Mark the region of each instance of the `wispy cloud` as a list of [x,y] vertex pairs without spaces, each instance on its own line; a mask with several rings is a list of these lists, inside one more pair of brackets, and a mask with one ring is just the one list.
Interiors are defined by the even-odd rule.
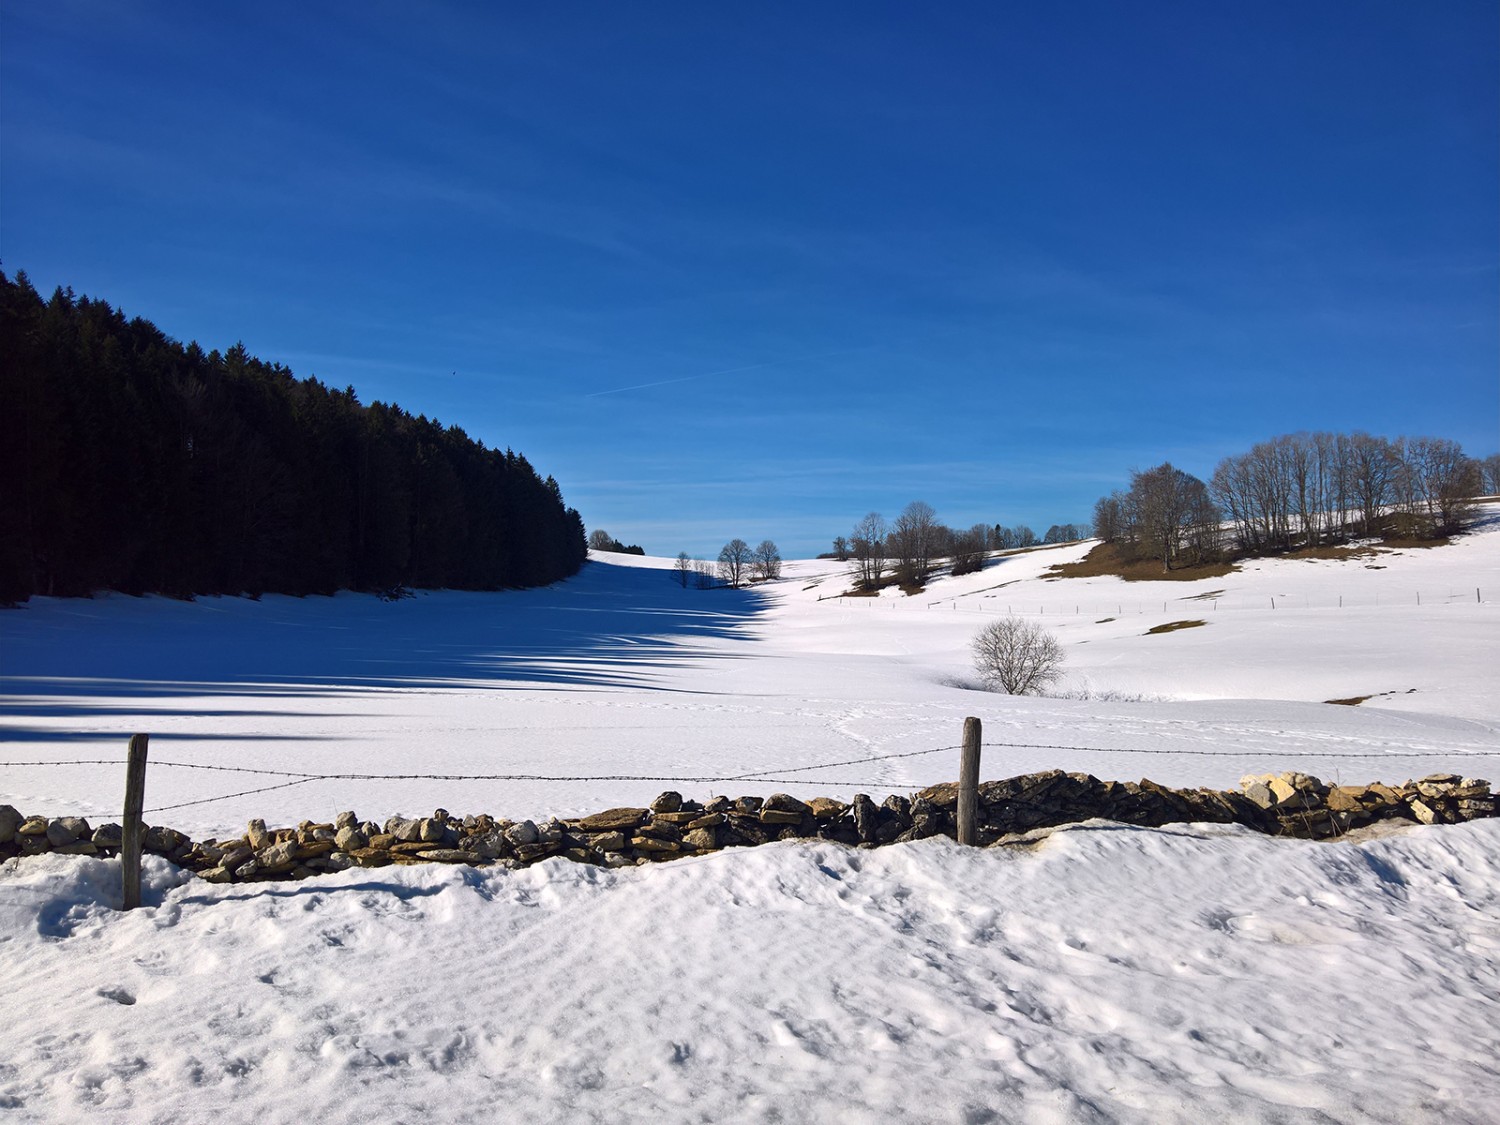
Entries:
[[708,378],[779,366],[784,366],[837,355],[849,354],[864,349],[858,348],[846,348],[819,352],[802,356],[766,361],[679,377],[588,393],[582,397],[592,398],[663,386],[683,383]]

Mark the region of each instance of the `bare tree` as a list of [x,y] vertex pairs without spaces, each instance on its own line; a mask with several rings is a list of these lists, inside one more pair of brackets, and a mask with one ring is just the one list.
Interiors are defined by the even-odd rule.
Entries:
[[926,581],[930,573],[932,561],[938,552],[939,527],[934,509],[924,501],[913,501],[906,506],[892,527],[890,537],[892,552],[897,560],[898,570],[904,583],[920,584]]
[[1381,513],[1391,499],[1397,465],[1391,443],[1384,438],[1357,431],[1351,437],[1351,490],[1360,514],[1363,533],[1368,536],[1377,534]]
[[1474,496],[1482,488],[1478,463],[1467,457],[1457,442],[1447,439],[1419,437],[1403,440],[1395,446],[1400,463],[1397,475],[1397,493],[1405,510],[1409,529],[1419,534],[1442,535],[1458,530],[1465,515],[1472,509]]
[[836,560],[840,562],[847,562],[850,557],[850,545],[848,540],[843,536],[836,536],[833,542],[833,555]]
[[755,548],[753,554],[753,565],[757,578],[762,581],[769,581],[780,577],[782,560],[777,547],[773,541],[765,539]]
[[952,575],[957,576],[982,570],[990,536],[990,528],[985,524],[976,524],[967,531],[958,533],[953,537],[952,558]]
[[1054,636],[1039,624],[1014,617],[1006,617],[988,624],[973,639],[971,646],[975,669],[992,689],[1015,695],[1036,694],[1061,676],[1063,657],[1061,646]]
[[590,533],[588,545],[591,549],[598,551],[614,551],[616,541],[613,536],[603,529],[595,529]]
[[720,578],[733,588],[741,587],[753,558],[753,551],[743,539],[735,538],[724,545],[718,556],[718,571]]
[[693,563],[694,578],[696,587],[701,590],[711,589],[715,586],[716,580],[713,570],[708,563],[701,559],[695,559]]
[[855,525],[852,533],[850,547],[854,563],[853,572],[857,584],[862,590],[873,591],[879,587],[885,564],[884,546],[887,530],[886,522],[878,512],[870,512]]
[[1481,473],[1481,488],[1484,494],[1492,496],[1500,493],[1500,454],[1492,454],[1478,462]]
[[686,552],[682,551],[677,555],[675,563],[675,569],[682,586],[686,588],[693,570],[692,560]]
[[1174,561],[1195,529],[1201,529],[1208,523],[1217,524],[1211,499],[1203,482],[1167,462],[1144,472],[1132,472],[1128,501],[1133,512],[1140,550],[1161,559],[1164,571],[1170,570]]

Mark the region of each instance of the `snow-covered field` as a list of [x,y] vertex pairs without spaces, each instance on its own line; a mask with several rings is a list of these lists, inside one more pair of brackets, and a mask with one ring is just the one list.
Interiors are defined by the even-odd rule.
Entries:
[[[1500,1121],[1500,821],[1332,845],[1273,840],[1221,828],[1070,827],[1030,850],[962,850],[941,839],[871,852],[800,842],[612,873],[553,860],[523,872],[415,868],[352,872],[308,883],[210,887],[153,862],[148,909],[117,915],[118,871],[105,861],[51,858],[0,867],[0,992],[12,1017],[0,1024],[0,1105],[38,1121],[345,1120],[825,1121]],[[781,582],[746,592],[683,590],[666,561],[609,555],[554,589],[493,595],[432,592],[390,604],[356,594],[331,598],[38,600],[0,615],[0,800],[29,812],[117,819],[127,735],[152,734],[147,809],[197,802],[153,818],[200,835],[237,833],[250,815],[286,824],[351,808],[370,819],[434,809],[541,818],[647,801],[658,792],[877,796],[954,777],[962,716],[984,719],[988,778],[1059,766],[1105,777],[1228,787],[1244,772],[1295,769],[1346,782],[1415,777],[1441,769],[1500,780],[1500,523],[1446,546],[1339,561],[1268,560],[1211,582],[1049,581],[1046,567],[1083,556],[1086,544],[1016,555],[912,598],[843,599],[844,569],[827,561],[790,563]],[[967,640],[1005,611],[1038,616],[1064,642],[1069,698],[1016,699],[975,691]],[[542,776],[531,781],[317,781],[227,800],[205,800],[284,779],[173,768],[172,762],[322,773]],[[695,783],[607,780],[616,775],[709,778]],[[1148,636],[1151,626],[1187,619],[1204,626]]]

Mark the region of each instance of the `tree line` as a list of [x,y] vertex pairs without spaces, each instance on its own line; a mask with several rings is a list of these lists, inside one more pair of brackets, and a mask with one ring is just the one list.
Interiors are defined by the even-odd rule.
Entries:
[[588,535],[588,546],[591,550],[605,552],[621,553],[644,556],[646,552],[643,547],[636,545],[626,545],[603,529],[595,529]]
[[275,592],[302,594],[414,586],[488,590],[545,584],[575,573],[587,556],[583,526],[551,477],[541,478],[522,454],[488,448],[456,427],[379,402],[363,406],[351,386],[341,391],[254,357],[239,343],[223,354],[175,342],[148,321],[61,288],[44,301],[21,272],[13,279],[0,272],[0,596],[11,603],[34,595],[83,595],[100,588],[178,596]]
[[1088,537],[1089,529],[1077,524],[1052,525],[1041,540],[1025,524],[1012,528],[978,523],[963,531],[941,524],[932,506],[923,501],[913,501],[889,524],[879,512],[871,512],[857,522],[850,536],[835,537],[832,551],[824,556],[851,563],[857,589],[874,592],[889,580],[907,589],[923,587],[942,558],[950,560],[950,572],[956,576],[981,570],[985,559],[991,551],[1024,548],[1036,545],[1071,542]]
[[1256,555],[1342,543],[1357,537],[1434,539],[1459,531],[1478,494],[1500,490],[1500,455],[1477,462],[1450,439],[1427,437],[1386,438],[1362,432],[1284,434],[1221,460],[1207,483],[1167,463],[1131,474],[1130,487],[1098,499],[1094,511],[1094,535],[1132,555],[1159,559],[1166,570],[1231,555]]
[[701,558],[693,558],[684,550],[677,555],[674,567],[675,577],[685,589],[691,584],[700,590],[724,586],[735,589],[755,582],[765,582],[780,578],[782,561],[778,546],[767,538],[753,548],[743,539],[737,537],[724,544],[713,566]]

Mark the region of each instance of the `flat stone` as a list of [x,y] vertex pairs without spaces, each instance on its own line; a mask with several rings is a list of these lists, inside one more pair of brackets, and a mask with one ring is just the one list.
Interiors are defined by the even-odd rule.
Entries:
[[92,831],[86,820],[76,817],[61,817],[49,821],[46,833],[50,845],[55,850],[84,839],[92,835]]
[[186,835],[176,830],[162,826],[153,826],[147,828],[143,836],[142,845],[143,850],[152,854],[167,855],[191,843]]
[[499,858],[510,850],[511,846],[500,831],[491,829],[488,833],[466,837],[459,845],[462,849],[470,852],[479,858],[489,860]]
[[423,851],[432,849],[432,844],[418,841],[416,842],[399,843],[391,846],[388,850],[394,856],[413,856]]
[[801,824],[803,816],[793,812],[770,809],[762,809],[759,814],[759,820],[764,824],[785,825]]
[[1340,812],[1363,812],[1364,804],[1361,798],[1365,791],[1359,787],[1331,786],[1327,795],[1326,802],[1328,809]]
[[40,816],[31,816],[24,819],[22,823],[16,828],[16,836],[46,836],[49,823],[48,818]]
[[308,843],[299,843],[296,848],[295,855],[298,860],[305,861],[325,856],[336,849],[336,843],[331,840],[314,840]]
[[407,843],[420,842],[421,832],[421,820],[399,817],[390,817],[384,825],[385,833],[396,837],[398,842]]
[[67,855],[98,855],[98,849],[91,841],[81,840],[51,848],[54,854]]
[[348,851],[348,856],[353,863],[362,868],[370,868],[381,867],[392,864],[392,860],[388,851],[374,847]]
[[686,827],[690,830],[715,827],[724,824],[728,818],[723,812],[714,812],[699,816],[687,823]]
[[419,858],[432,862],[456,864],[475,864],[479,858],[472,853],[459,849],[438,848],[423,851],[416,853]]
[[[767,798],[760,809],[763,822],[767,819],[765,814],[769,812],[781,814],[794,814],[799,822],[803,817],[812,815],[812,810],[808,805],[784,793],[776,793]],[[780,821],[785,824],[793,821]]]
[[294,865],[297,857],[297,846],[295,841],[285,841],[270,845],[256,852],[257,862],[262,870],[267,870]]
[[1247,799],[1262,809],[1269,809],[1275,806],[1277,802],[1276,796],[1265,782],[1258,780],[1254,780],[1245,789],[1244,794]]
[[653,813],[652,821],[662,823],[677,825],[688,825],[702,816],[700,811],[682,811],[667,813]]
[[648,809],[622,807],[607,810],[581,819],[574,822],[574,827],[583,832],[624,831],[633,830],[644,823],[648,815]]
[[627,838],[623,832],[606,832],[590,835],[587,839],[587,843],[600,851],[607,853],[624,851],[627,847]]
[[1434,809],[1421,799],[1414,798],[1408,803],[1413,814],[1421,823],[1429,825],[1441,822],[1440,818]]
[[206,882],[218,884],[225,884],[233,881],[233,869],[220,865],[198,873],[198,877]]
[[643,853],[655,853],[678,852],[682,851],[682,845],[675,841],[637,836],[632,843],[635,851]]
[[559,849],[557,843],[536,843],[534,844],[518,846],[515,851],[515,858],[522,863],[527,863],[550,856],[556,853]]
[[921,790],[918,795],[940,808],[950,808],[957,805],[959,785],[955,782],[945,782]]
[[646,837],[676,841],[681,839],[682,831],[678,826],[669,823],[653,821],[639,827],[635,832],[637,838]]
[[815,797],[810,800],[807,805],[812,814],[820,821],[840,819],[848,810],[849,805],[831,798],[823,797]]

